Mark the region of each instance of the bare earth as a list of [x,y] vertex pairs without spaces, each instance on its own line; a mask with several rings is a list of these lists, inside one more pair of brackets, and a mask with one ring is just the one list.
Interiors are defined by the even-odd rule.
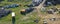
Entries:
[[[41,7],[42,9],[44,2],[47,0],[45,0],[38,6],[34,8],[37,8],[38,16],[42,18],[41,21],[40,20],[38,24],[41,22],[41,24],[43,23],[43,19],[46,19],[47,23],[50,24],[60,24],[60,15],[54,14],[47,14],[45,15],[41,14],[40,9]],[[52,21],[48,19],[52,18],[55,17],[56,19],[56,21]]]

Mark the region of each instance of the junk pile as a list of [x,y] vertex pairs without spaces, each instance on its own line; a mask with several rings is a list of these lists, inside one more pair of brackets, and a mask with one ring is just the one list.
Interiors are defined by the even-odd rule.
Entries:
[[37,19],[35,20],[33,21],[37,23],[40,21]]
[[54,7],[54,8],[49,9],[47,12],[47,13],[52,14],[53,14],[58,11],[58,9]]
[[56,18],[52,18],[49,20],[54,21],[56,20]]
[[43,24],[47,24],[49,23],[45,20],[43,20]]
[[3,8],[1,9],[0,10],[0,18],[4,17],[11,13],[11,10],[7,10]]
[[59,8],[59,12],[60,14],[60,10]]
[[42,7],[41,10],[43,12],[47,11],[46,10],[46,7]]

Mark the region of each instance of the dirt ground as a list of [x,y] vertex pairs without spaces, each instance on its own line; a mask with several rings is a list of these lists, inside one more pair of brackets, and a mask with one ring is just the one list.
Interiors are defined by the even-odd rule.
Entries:
[[[43,8],[43,5],[45,1],[45,0],[40,4],[40,5],[35,8],[37,8],[38,16],[40,16],[42,18],[41,21],[40,20],[38,24],[41,22],[41,24],[43,24],[43,20],[45,19],[46,20],[48,24],[60,24],[60,15],[56,14],[44,14],[46,15],[41,14],[40,9],[42,6]],[[52,18],[55,17],[57,19],[54,21],[49,20]]]

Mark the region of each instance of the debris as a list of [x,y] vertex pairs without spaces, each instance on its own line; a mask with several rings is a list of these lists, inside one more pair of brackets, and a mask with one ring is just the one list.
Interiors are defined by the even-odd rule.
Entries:
[[26,15],[25,10],[26,9],[23,9],[19,12],[23,15]]
[[54,7],[55,8],[52,8],[46,12],[50,13],[48,14],[58,13],[58,11],[57,13],[58,9]]
[[54,9],[54,12],[58,11],[58,9],[54,7],[55,8],[51,8],[53,11]]
[[47,13],[52,14],[54,13],[54,10],[51,9],[47,11]]
[[15,17],[15,12],[12,12],[12,17]]
[[33,21],[37,23],[40,21],[37,19],[35,20]]
[[47,24],[47,21],[45,20],[44,19],[43,24]]
[[45,12],[46,10],[45,6],[44,8],[43,6],[41,9],[42,12]]
[[49,20],[55,21],[56,19],[57,18],[52,18]]
[[60,10],[59,8],[59,12],[60,14]]

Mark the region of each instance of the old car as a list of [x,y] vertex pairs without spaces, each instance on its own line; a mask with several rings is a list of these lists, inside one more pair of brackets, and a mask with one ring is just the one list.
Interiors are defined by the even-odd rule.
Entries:
[[20,12],[21,14],[26,15],[26,14],[31,12],[35,9],[33,8],[28,8],[26,9],[22,9]]
[[5,8],[14,8],[19,6],[19,4],[14,4],[10,5],[2,6]]
[[11,10],[6,10],[2,8],[1,10],[0,8],[0,18],[4,17],[11,13]]

